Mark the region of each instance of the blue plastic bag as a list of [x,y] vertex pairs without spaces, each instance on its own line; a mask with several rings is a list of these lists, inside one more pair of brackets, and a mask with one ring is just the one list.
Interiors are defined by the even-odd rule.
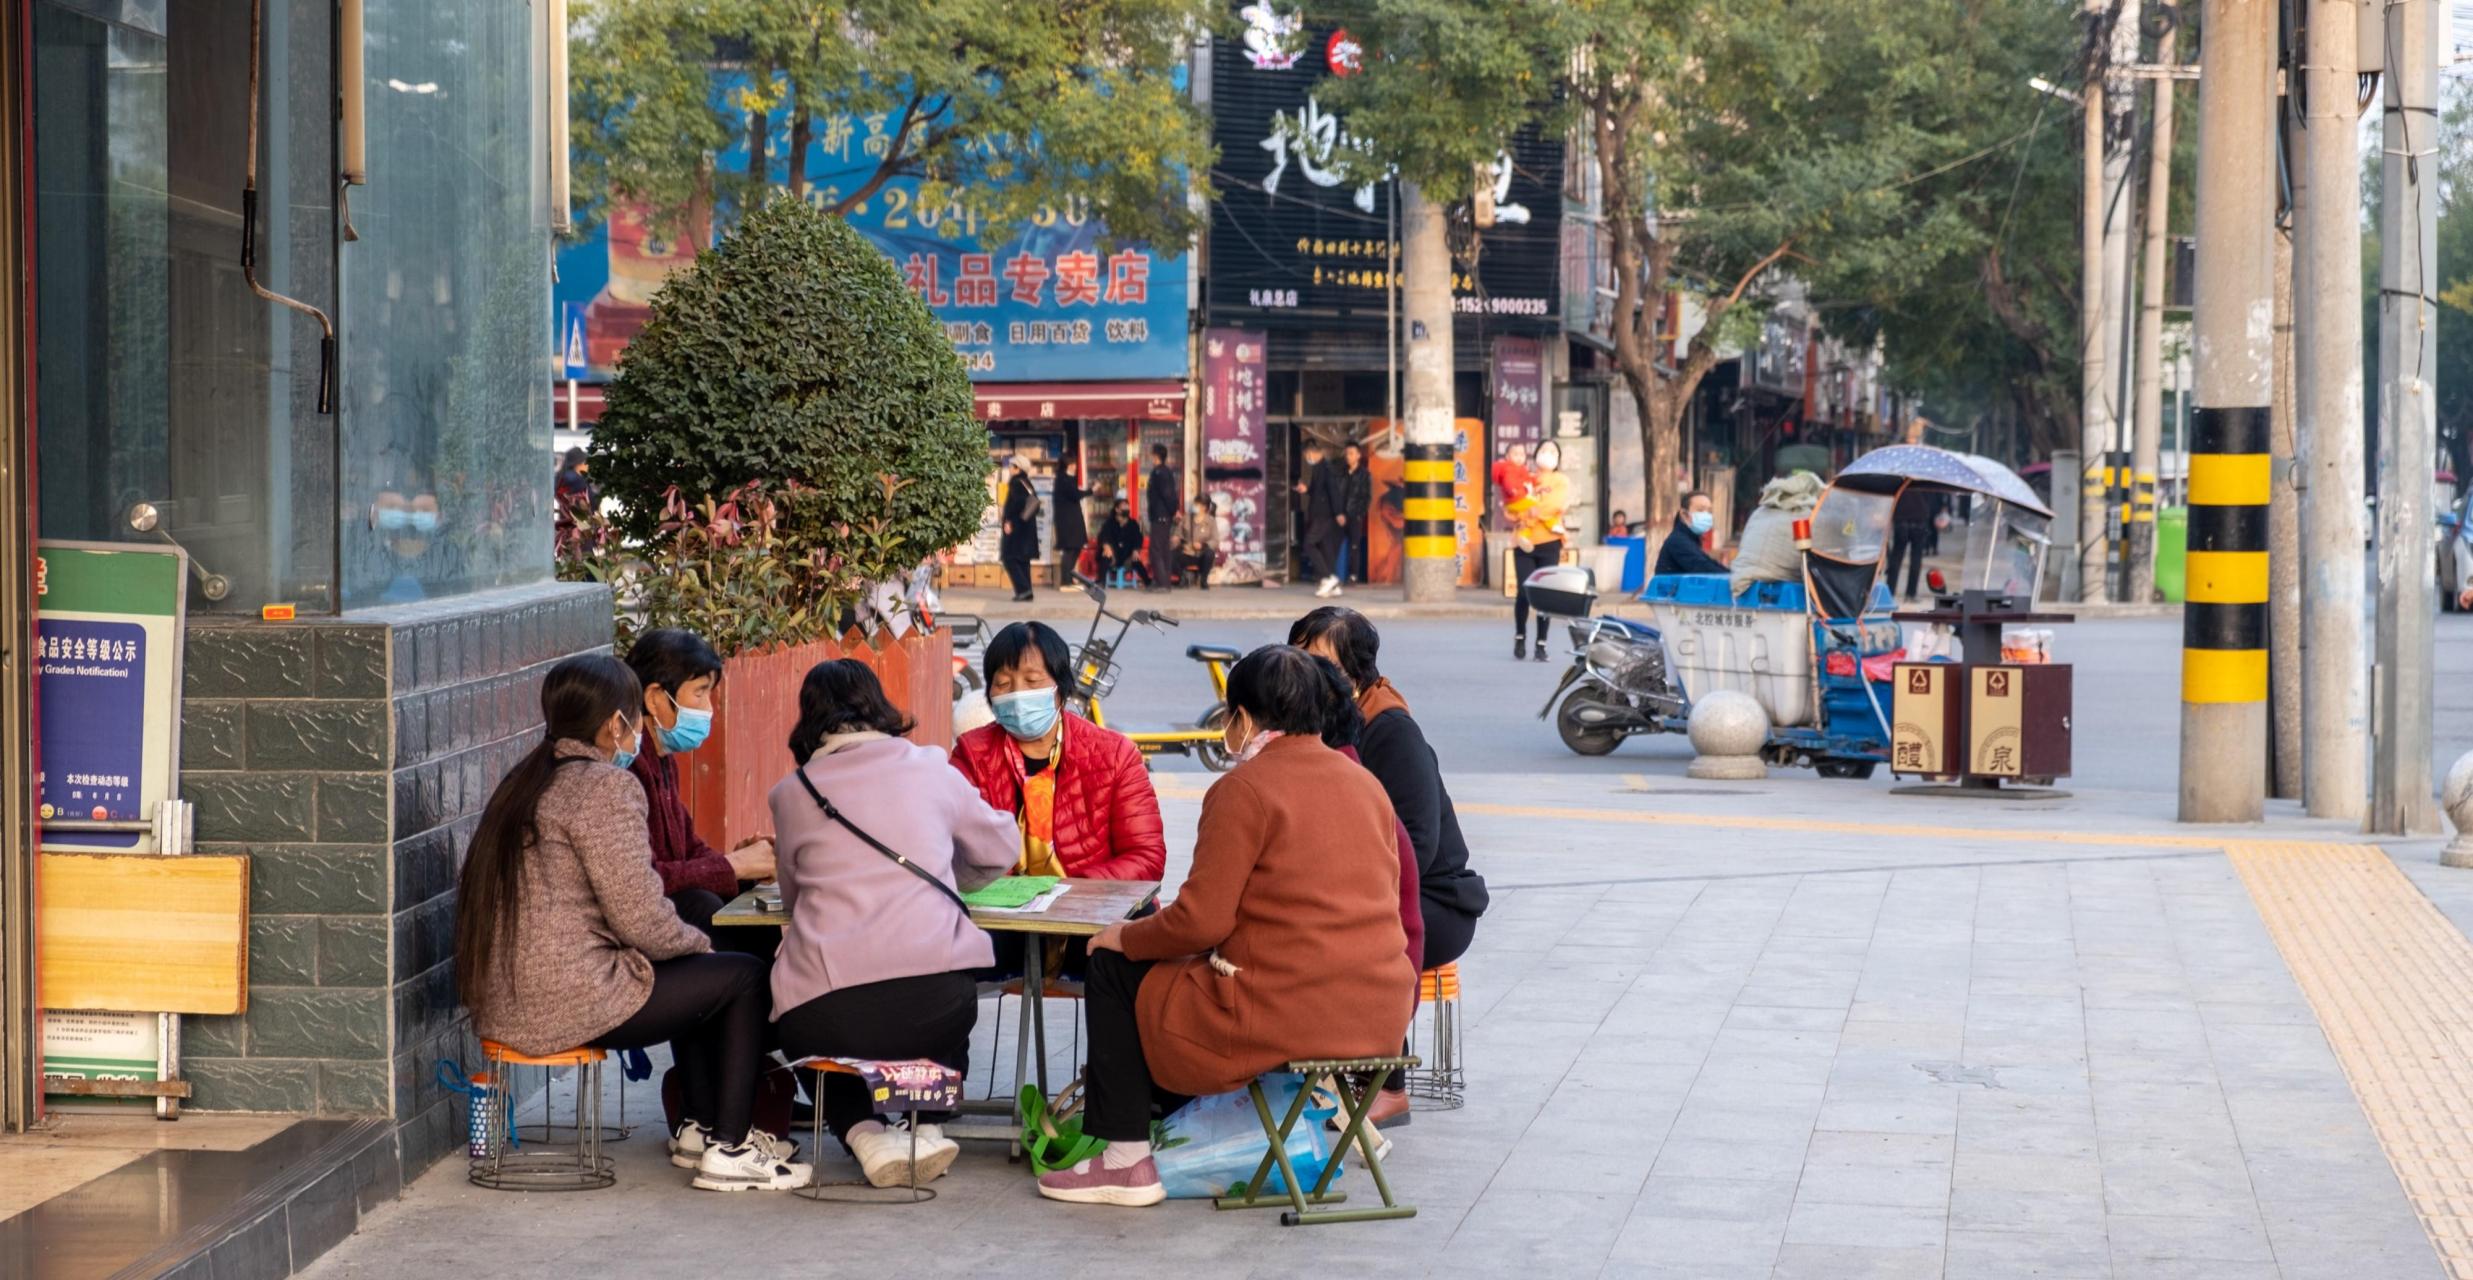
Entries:
[[[1231,1188],[1250,1179],[1268,1151],[1268,1139],[1248,1091],[1194,1099],[1161,1122],[1154,1134],[1153,1153],[1168,1197],[1182,1199],[1209,1198],[1232,1193]],[[1324,1127],[1336,1108],[1311,1101],[1287,1139],[1286,1154],[1309,1191],[1331,1159],[1332,1136]],[[1260,1079],[1275,1123],[1284,1118],[1306,1080],[1295,1074],[1271,1073]],[[1269,1172],[1263,1194],[1286,1195],[1285,1184],[1275,1161]],[[1342,1175],[1333,1173],[1335,1187]]]

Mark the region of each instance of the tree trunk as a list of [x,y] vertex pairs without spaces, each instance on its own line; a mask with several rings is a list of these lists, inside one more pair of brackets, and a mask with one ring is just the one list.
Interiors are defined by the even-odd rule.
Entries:
[[746,172],[754,188],[760,192],[769,181],[769,114],[750,110],[747,121],[747,142],[748,156]]
[[798,109],[793,114],[789,133],[787,162],[788,172],[787,188],[793,199],[805,199],[807,180],[806,169],[812,129],[812,117],[806,109]]

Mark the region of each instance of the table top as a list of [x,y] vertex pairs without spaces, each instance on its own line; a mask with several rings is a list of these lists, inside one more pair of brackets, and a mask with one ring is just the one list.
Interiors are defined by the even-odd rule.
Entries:
[[[1082,937],[1094,936],[1108,925],[1123,921],[1156,898],[1161,885],[1155,881],[1068,878],[1063,883],[1069,887],[1042,912],[1026,913],[972,909],[973,921],[986,931]],[[725,904],[713,918],[715,926],[784,927],[788,913],[759,906],[756,890],[747,891]]]

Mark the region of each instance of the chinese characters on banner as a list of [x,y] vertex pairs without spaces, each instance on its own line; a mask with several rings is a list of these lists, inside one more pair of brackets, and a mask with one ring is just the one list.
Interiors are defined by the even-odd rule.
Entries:
[[1205,332],[1203,344],[1204,405],[1202,413],[1203,487],[1216,505],[1228,562],[1212,576],[1215,582],[1259,582],[1266,569],[1266,335],[1257,331],[1213,328]]
[[[1187,375],[1188,268],[1181,252],[1107,241],[1105,229],[1078,197],[1007,228],[1001,240],[991,235],[965,197],[926,201],[916,178],[895,176],[841,215],[890,259],[906,287],[931,307],[974,382],[1182,379]],[[696,248],[655,235],[643,208],[619,202],[603,225],[559,251],[556,299],[585,313],[591,368],[604,377],[650,315],[651,296],[672,271],[692,260]],[[819,115],[807,155],[805,199],[828,211],[870,183],[900,123],[883,113],[832,112]],[[1005,137],[971,139],[958,163],[980,173],[1035,145]],[[789,146],[786,113],[779,113],[767,153],[776,185],[787,185]],[[731,100],[747,88],[744,74],[730,71],[712,79],[717,100]],[[724,170],[745,171],[748,151],[743,135],[714,160]]]
[[1511,444],[1535,445],[1547,437],[1544,408],[1543,352],[1541,343],[1534,338],[1497,337],[1492,348],[1493,422],[1494,451],[1497,456]]

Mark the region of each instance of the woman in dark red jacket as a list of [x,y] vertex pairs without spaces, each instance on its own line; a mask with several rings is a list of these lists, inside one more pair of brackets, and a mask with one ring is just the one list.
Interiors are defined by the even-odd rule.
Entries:
[[704,744],[713,722],[715,693],[723,671],[722,660],[702,637],[684,629],[662,628],[644,631],[625,658],[644,688],[643,736],[620,762],[634,774],[646,793],[648,831],[654,865],[664,892],[683,919],[728,948],[769,956],[778,939],[773,930],[714,929],[710,921],[719,908],[739,893],[742,882],[769,880],[775,872],[771,839],[751,839],[727,854],[713,848],[698,835],[679,791],[676,756]]
[[959,738],[951,759],[993,807],[1015,815],[1024,837],[1024,857],[1015,872],[1086,878],[1159,880],[1165,871],[1164,835],[1155,792],[1138,748],[1128,739],[1063,709],[1072,682],[1070,649],[1052,627],[1024,621],[999,630],[986,647],[983,668],[995,722]]

